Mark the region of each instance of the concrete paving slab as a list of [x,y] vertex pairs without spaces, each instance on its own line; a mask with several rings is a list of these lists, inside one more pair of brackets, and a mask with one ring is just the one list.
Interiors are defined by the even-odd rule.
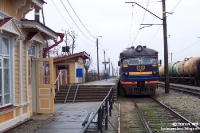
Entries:
[[76,122],[78,121],[72,121],[74,122],[70,121],[59,121],[55,122],[56,121],[48,123],[44,125],[39,129],[49,129],[47,130],[52,129],[67,129],[65,130],[70,129],[78,129],[76,128],[80,129],[78,128],[82,129],[82,121]]
[[37,130],[37,132],[31,132],[34,133],[78,133],[82,130],[80,129],[43,129],[45,128]]
[[84,121],[84,120],[88,113],[87,112],[89,111],[84,110],[82,111],[64,111],[60,112],[61,114],[55,118],[54,117],[54,121],[70,121],[71,122]]
[[[43,125],[37,130],[31,133],[78,133],[83,129],[82,124],[86,117],[89,112],[95,111],[101,102],[81,102],[79,103],[75,103],[59,104],[55,104],[55,112],[60,115],[58,115],[50,122]],[[108,130],[105,130],[105,127],[103,127],[103,132],[106,133],[116,133],[116,132],[118,125],[118,105],[114,103],[112,111],[112,116],[107,119],[109,119],[108,126]],[[97,131],[97,125],[93,124],[91,124],[88,129],[89,132],[90,130],[90,133],[96,133]]]
[[43,114],[41,115],[37,115],[32,117],[33,120],[45,120],[53,116],[53,114]]

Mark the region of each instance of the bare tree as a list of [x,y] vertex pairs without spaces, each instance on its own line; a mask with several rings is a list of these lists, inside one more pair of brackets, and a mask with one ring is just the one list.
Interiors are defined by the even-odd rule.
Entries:
[[97,73],[95,69],[92,69],[88,71],[86,78],[86,82],[94,81],[97,80]]
[[69,31],[66,33],[70,36],[72,40],[71,39],[71,43],[70,47],[72,51],[71,54],[73,54],[74,50],[74,49],[76,46],[75,41],[76,43],[77,38],[77,34],[75,34],[75,31]]
[[[87,82],[91,80],[91,74],[88,73],[90,68],[92,65],[92,56],[91,58],[84,61],[85,77],[86,81]],[[92,73],[93,73],[93,72],[92,71]]]

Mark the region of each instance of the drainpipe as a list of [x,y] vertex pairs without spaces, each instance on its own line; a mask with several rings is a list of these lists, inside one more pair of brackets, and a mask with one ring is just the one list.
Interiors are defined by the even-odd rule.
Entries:
[[56,46],[62,42],[64,37],[64,33],[57,33],[60,37],[60,41],[57,42],[49,47],[43,49],[43,58],[46,58],[46,53],[52,48]]

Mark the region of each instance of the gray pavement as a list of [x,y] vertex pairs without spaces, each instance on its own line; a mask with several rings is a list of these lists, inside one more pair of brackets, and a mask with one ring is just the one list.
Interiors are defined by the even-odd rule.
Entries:
[[[59,104],[55,104],[54,110],[55,108],[55,114],[56,114],[53,121],[51,121],[41,126],[40,128],[33,132],[34,133],[78,133],[83,129],[82,124],[86,117],[89,112],[95,112],[95,111],[100,104],[102,102],[81,102],[77,103],[73,103]],[[116,131],[118,127],[118,105],[114,103],[112,111],[112,116],[107,119],[109,119],[108,126],[108,130],[105,130],[104,128],[106,127],[103,127],[103,131],[105,133],[114,133],[118,132]],[[107,80],[108,81],[102,80],[93,82],[85,83],[83,84],[88,85],[114,85],[117,79],[118,78],[111,78]],[[97,132],[97,126],[93,124],[94,125],[91,124],[88,130],[93,132]],[[51,115],[42,115],[39,117],[36,116],[35,119],[46,118],[46,116],[53,116]]]
[[80,85],[115,85],[115,84],[118,79],[118,77],[113,77],[115,78],[111,78],[107,79],[107,82],[105,79],[103,80],[96,81],[84,83]]

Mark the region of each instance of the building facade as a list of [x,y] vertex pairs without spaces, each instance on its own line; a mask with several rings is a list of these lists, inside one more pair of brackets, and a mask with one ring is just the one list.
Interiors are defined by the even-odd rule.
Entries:
[[15,125],[28,119],[35,114],[40,113],[54,113],[54,96],[53,92],[54,87],[53,82],[54,78],[53,69],[53,58],[43,58],[43,49],[46,45],[45,41],[50,39],[57,41],[57,37],[63,38],[64,36],[61,37],[59,33],[57,33],[38,21],[32,20],[26,20],[25,15],[29,12],[34,9],[41,10],[45,1],[41,0],[0,0],[0,132],[5,130]]

